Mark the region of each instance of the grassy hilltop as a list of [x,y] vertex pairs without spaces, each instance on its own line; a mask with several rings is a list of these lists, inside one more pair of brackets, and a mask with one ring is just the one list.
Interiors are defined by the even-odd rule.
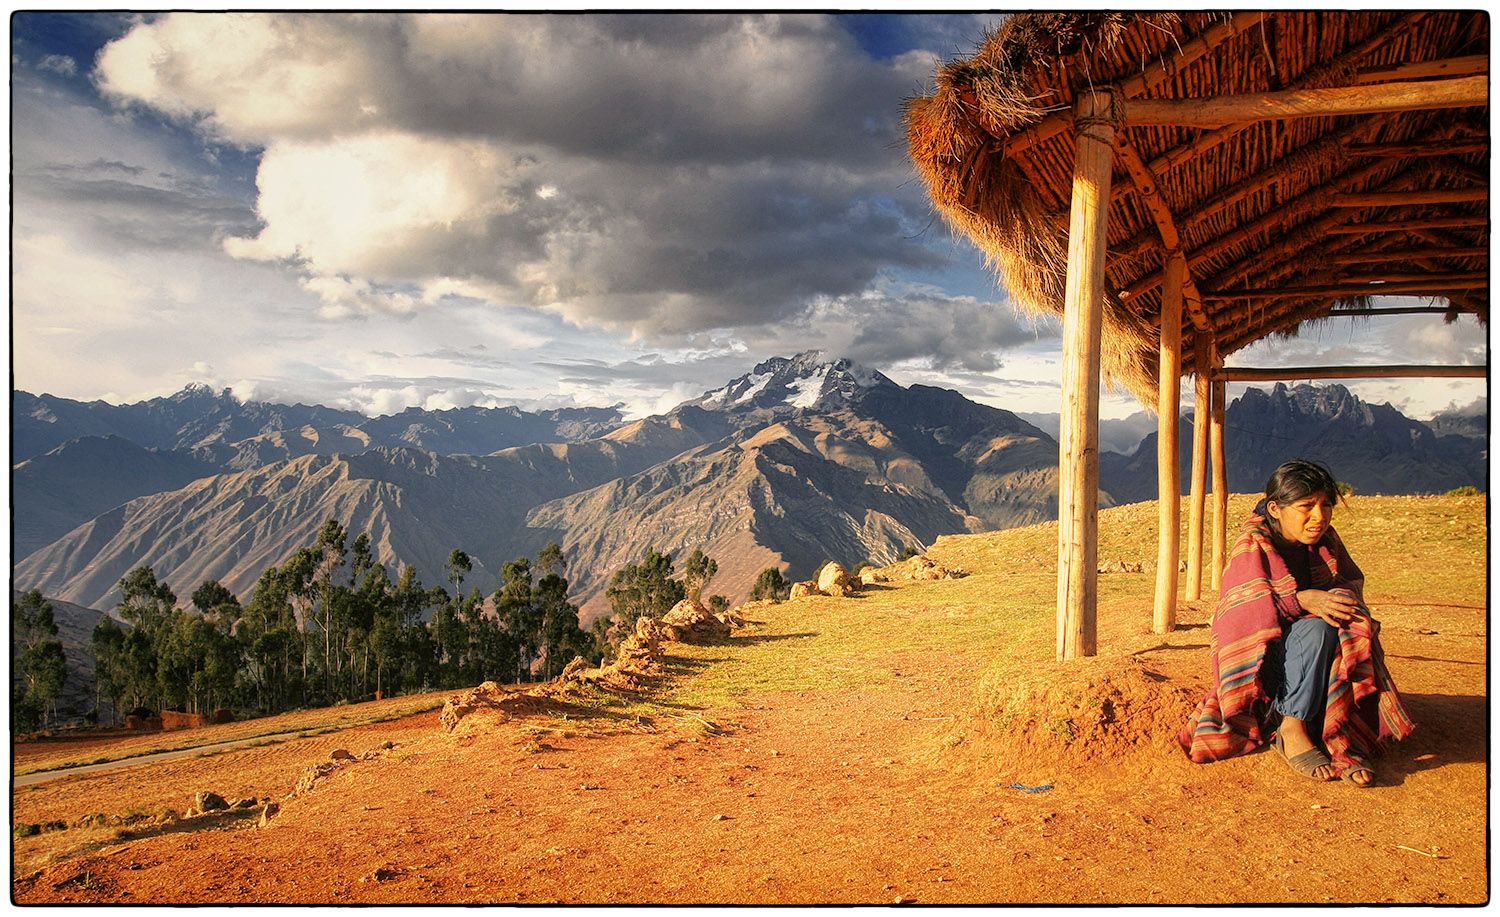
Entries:
[[[748,622],[723,643],[667,646],[663,675],[638,694],[574,696],[525,714],[478,716],[448,734],[431,711],[389,721],[311,722],[307,737],[16,789],[15,821],[68,825],[15,841],[13,890],[18,901],[895,903],[1054,902],[1099,903],[1482,902],[1487,891],[1486,500],[1480,497],[1354,497],[1334,521],[1362,567],[1391,668],[1419,731],[1380,762],[1380,785],[1369,791],[1300,779],[1268,753],[1202,767],[1187,762],[1172,738],[1207,681],[1209,598],[1180,605],[1178,631],[1150,634],[1156,506],[1136,504],[1101,512],[1100,562],[1143,563],[1146,572],[1100,574],[1100,656],[1063,664],[1054,661],[1056,524],[938,540],[927,555],[970,576],[742,609]],[[120,827],[77,826],[82,815],[181,810],[199,789],[276,800],[281,810],[261,829],[253,819],[184,820]],[[301,794],[289,793],[300,777],[339,748],[356,755]],[[1235,528],[1255,499],[1241,494],[1229,502]]]

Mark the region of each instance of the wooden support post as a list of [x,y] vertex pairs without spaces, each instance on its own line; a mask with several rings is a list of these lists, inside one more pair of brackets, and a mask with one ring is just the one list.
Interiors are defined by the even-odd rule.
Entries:
[[1153,633],[1167,633],[1175,629],[1180,530],[1180,497],[1179,416],[1181,363],[1182,301],[1186,270],[1185,261],[1180,252],[1170,252],[1167,259],[1160,324],[1158,419],[1158,486],[1159,540],[1153,616]]
[[1114,134],[1114,95],[1107,91],[1081,93],[1076,112],[1077,141],[1072,191],[1063,329],[1064,351],[1059,463],[1059,534],[1057,659],[1096,655],[1098,466],[1098,412],[1104,269]]
[[[1213,495],[1213,521],[1210,581],[1211,594],[1217,595],[1220,588],[1221,577],[1225,562],[1227,519],[1227,469],[1225,463],[1225,439],[1224,434],[1226,386],[1224,380],[1211,380],[1211,396],[1210,453],[1212,461]],[[1217,368],[1222,367],[1222,358],[1214,347],[1211,356],[1211,365]]]
[[1198,600],[1201,596],[1203,531],[1208,442],[1208,430],[1211,412],[1210,397],[1210,375],[1211,369],[1210,340],[1207,334],[1199,333],[1195,335],[1195,399],[1193,429],[1193,446],[1190,488],[1185,598],[1190,601]]

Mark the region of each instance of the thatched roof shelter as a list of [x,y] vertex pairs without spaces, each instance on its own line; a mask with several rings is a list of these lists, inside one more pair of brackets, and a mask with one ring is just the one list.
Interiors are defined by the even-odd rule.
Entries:
[[[1105,375],[1154,406],[1165,252],[1179,245],[1187,260],[1187,330],[1212,331],[1220,355],[1383,294],[1428,295],[1488,320],[1488,110],[1484,105],[1217,123],[1234,112],[1214,112],[1213,97],[1273,93],[1286,110],[1316,95],[1297,91],[1349,87],[1386,95],[1414,82],[1488,73],[1488,16],[1483,12],[1329,12],[1029,14],[1012,16],[971,56],[938,67],[935,94],[910,100],[906,111],[910,152],[939,210],[989,256],[1016,304],[1027,310],[1062,313],[1070,197],[1075,157],[1074,105],[1088,90],[1112,86],[1125,129],[1118,136],[1107,236],[1103,363]],[[1198,123],[1138,121],[1134,115],[1158,98],[1203,100]],[[1189,352],[1183,368],[1197,369]]]
[[[939,66],[934,94],[909,101],[906,112],[910,153],[939,211],[987,255],[1017,306],[1063,315],[1062,421],[1060,434],[1058,656],[1093,655],[1098,487],[1098,391],[1102,376],[1157,408],[1160,524],[1154,629],[1175,627],[1179,496],[1177,421],[1180,378],[1187,371],[1197,378],[1194,431],[1186,598],[1198,598],[1208,457],[1212,452],[1215,504],[1211,585],[1217,589],[1225,551],[1224,384],[1227,379],[1484,375],[1487,367],[1384,367],[1224,368],[1223,357],[1271,335],[1292,334],[1305,321],[1397,311],[1471,312],[1488,321],[1488,14],[1468,11],[1022,14],[1010,17],[971,57]],[[1372,308],[1376,296],[1419,296],[1443,306]]]

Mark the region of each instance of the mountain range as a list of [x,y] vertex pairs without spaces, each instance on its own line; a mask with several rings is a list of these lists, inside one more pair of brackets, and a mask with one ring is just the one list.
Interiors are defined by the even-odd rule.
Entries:
[[[942,534],[1019,526],[1055,517],[1057,443],[1043,428],[1019,416],[936,387],[898,385],[877,370],[810,353],[767,359],[751,371],[664,414],[628,422],[614,408],[527,412],[514,408],[413,409],[376,419],[316,406],[243,402],[196,385],[172,396],[121,407],[13,392],[13,586],[81,605],[108,609],[125,572],[147,563],[182,596],[214,577],[244,599],[261,572],[312,540],[329,517],[370,536],[378,561],[413,563],[426,584],[442,583],[449,551],[462,547],[476,562],[466,584],[493,589],[501,563],[556,541],[564,547],[573,594],[589,618],[608,610],[603,593],[612,573],[651,547],[675,554],[701,547],[720,563],[708,591],[742,599],[760,570],[775,564],[793,578],[807,578],[824,560],[888,562]],[[1324,460],[1359,492],[1425,492],[1487,483],[1487,418],[1464,415],[1445,419],[1441,434],[1385,405],[1367,405],[1340,386],[1277,386],[1270,393],[1252,389],[1229,406],[1225,429],[1232,490],[1257,490],[1276,463],[1295,454]],[[1131,453],[1101,455],[1101,505],[1155,497],[1155,433]]]

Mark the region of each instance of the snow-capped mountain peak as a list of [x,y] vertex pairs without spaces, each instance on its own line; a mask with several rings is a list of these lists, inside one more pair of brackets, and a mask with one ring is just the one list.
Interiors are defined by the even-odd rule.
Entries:
[[868,389],[897,385],[879,372],[854,363],[846,358],[832,358],[820,351],[807,351],[791,357],[773,357],[759,364],[750,372],[687,403],[704,409],[722,411],[745,411],[759,409],[786,410],[809,410],[842,406],[859,400]]

